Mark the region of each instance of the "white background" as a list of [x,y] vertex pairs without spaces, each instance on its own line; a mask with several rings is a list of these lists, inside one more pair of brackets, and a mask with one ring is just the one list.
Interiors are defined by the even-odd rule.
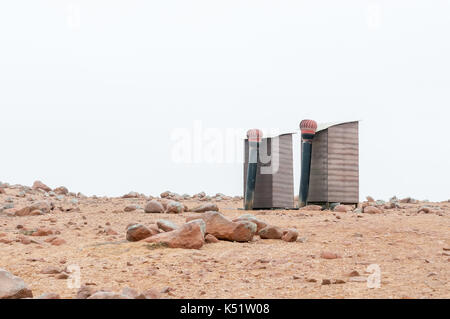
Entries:
[[[233,195],[242,193],[242,163],[173,163],[171,134],[178,128],[191,129],[198,120],[207,128],[277,128],[283,130],[297,129],[301,118],[311,118],[321,122],[360,119],[360,183],[361,199],[367,195],[387,199],[393,195],[433,200],[450,199],[449,148],[450,62],[450,1],[374,0],[247,1],[243,0],[212,1],[167,0],[161,1],[65,1],[17,0],[0,2],[0,181],[30,185],[38,178],[52,187],[63,185],[89,195],[121,195],[132,190],[155,195],[167,189],[180,193],[219,192]],[[299,158],[296,154],[296,185],[299,181]]]

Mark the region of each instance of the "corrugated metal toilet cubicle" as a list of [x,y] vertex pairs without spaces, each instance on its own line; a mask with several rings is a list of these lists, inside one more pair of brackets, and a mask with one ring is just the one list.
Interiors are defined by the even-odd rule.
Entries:
[[[359,200],[359,150],[358,121],[319,124],[315,137],[312,142],[311,168],[308,199],[308,204],[316,204],[327,205],[331,203],[357,204]],[[290,132],[281,135],[262,139],[258,158],[253,209],[295,209],[298,205],[294,199],[294,171],[293,152],[302,150],[293,150],[293,138],[298,138],[297,132]],[[245,149],[244,172],[244,193],[245,195],[247,170],[249,157],[249,151],[248,138],[244,144]]]
[[[293,133],[286,133],[281,135],[262,139],[260,153],[258,160],[258,164],[256,182],[255,188],[254,209],[285,208],[291,209],[294,208],[294,189],[293,166],[293,147],[292,143]],[[245,144],[244,179],[244,194],[246,187],[247,166],[249,158],[249,152],[248,141],[246,138]],[[265,156],[260,154],[266,154],[270,157],[270,161],[265,160]],[[280,152],[274,152],[277,148]]]

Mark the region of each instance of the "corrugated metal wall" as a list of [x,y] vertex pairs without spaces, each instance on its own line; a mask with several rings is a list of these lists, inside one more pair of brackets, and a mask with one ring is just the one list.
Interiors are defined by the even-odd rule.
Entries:
[[317,133],[313,140],[312,148],[311,165],[310,183],[308,197],[308,202],[328,202],[328,130],[324,130]]
[[359,203],[359,151],[358,128],[358,122],[352,122],[339,125],[333,126],[328,129],[328,202],[354,203]]
[[[294,192],[293,169],[293,151],[292,134],[287,135],[283,135],[279,137],[279,160],[278,171],[273,176],[273,207],[282,208],[294,208]],[[276,139],[273,139],[274,144]]]
[[359,203],[359,151],[358,122],[351,122],[333,126],[317,133],[313,141],[311,172],[308,201],[318,203],[330,203],[334,202],[347,203]]
[[[294,208],[293,154],[292,145],[292,134],[286,134],[276,138],[263,139],[262,144],[262,151],[267,153],[271,157],[271,161],[267,163],[261,163],[261,158],[258,158],[258,171],[256,181],[255,191],[254,208],[258,209],[279,208]],[[243,193],[245,194],[248,157],[248,140],[245,140],[244,146],[245,150],[244,173],[244,188]],[[274,151],[277,147],[279,149],[278,158]],[[262,172],[262,169],[266,169],[266,172]]]

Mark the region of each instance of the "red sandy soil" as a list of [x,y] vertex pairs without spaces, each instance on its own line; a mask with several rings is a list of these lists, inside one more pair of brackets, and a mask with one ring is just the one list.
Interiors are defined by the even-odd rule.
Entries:
[[[296,228],[299,233],[298,241],[289,243],[281,240],[265,240],[255,237],[253,242],[243,243],[222,241],[212,244],[206,244],[199,250],[177,249],[152,246],[144,242],[127,242],[125,238],[127,225],[131,223],[153,224],[159,219],[167,219],[180,225],[189,217],[200,213],[187,212],[179,214],[149,214],[139,210],[124,213],[126,205],[135,204],[144,207],[149,198],[101,198],[67,195],[62,199],[44,196],[43,192],[17,186],[4,188],[5,194],[0,194],[0,207],[7,203],[6,198],[13,198],[14,209],[0,212],[0,267],[23,279],[36,296],[46,293],[57,293],[63,298],[76,298],[77,288],[67,288],[67,280],[56,278],[58,274],[42,274],[43,268],[54,267],[62,270],[69,265],[78,265],[81,269],[81,284],[91,284],[94,289],[119,292],[126,286],[142,291],[152,288],[161,292],[162,298],[450,298],[450,203],[401,203],[399,208],[385,209],[379,214],[345,212],[294,210],[271,210],[246,212],[241,209],[243,201],[231,199],[216,201],[221,213],[232,219],[249,212],[266,223],[286,228]],[[80,209],[64,212],[56,208],[46,215],[13,217],[9,213],[30,204],[32,200],[46,200],[58,207]],[[44,241],[53,235],[36,237],[16,227],[21,224],[27,231],[43,227],[49,228],[67,243],[56,246]],[[368,288],[365,278],[371,274],[366,270],[370,264],[379,265],[381,272],[381,288]],[[190,199],[180,201],[191,208],[206,202]],[[323,252],[335,253],[340,258],[328,259],[320,257]],[[19,241],[20,235],[37,241],[25,245]],[[418,211],[424,204],[432,207],[428,213]],[[118,234],[110,235],[103,232],[108,227]],[[25,197],[15,196],[25,189]],[[360,276],[350,277],[350,272],[357,272]],[[79,203],[70,202],[75,197]]]

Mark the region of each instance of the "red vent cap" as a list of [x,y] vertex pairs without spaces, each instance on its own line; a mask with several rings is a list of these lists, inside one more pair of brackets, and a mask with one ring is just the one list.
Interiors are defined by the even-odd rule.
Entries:
[[263,134],[261,130],[257,129],[251,129],[247,131],[247,136],[249,140],[249,141],[256,142],[260,142],[262,138]]
[[317,125],[316,121],[308,119],[304,119],[306,120],[302,120],[300,124],[300,128],[303,135],[304,133],[308,134],[315,134],[315,133],[317,129]]

